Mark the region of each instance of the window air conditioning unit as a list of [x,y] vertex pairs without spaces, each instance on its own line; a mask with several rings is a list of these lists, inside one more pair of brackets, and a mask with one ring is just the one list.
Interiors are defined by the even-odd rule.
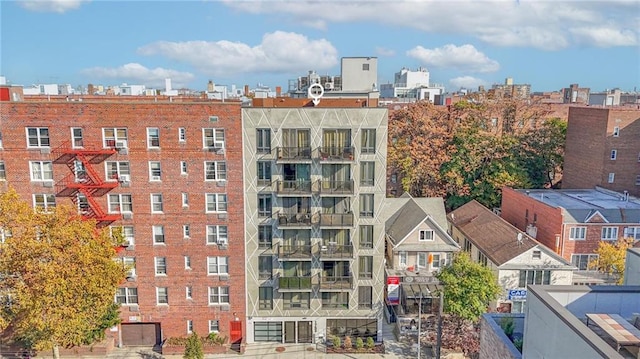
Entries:
[[133,213],[129,212],[124,212],[126,213],[122,213],[123,220],[124,219],[132,219],[133,215]]
[[159,176],[151,176],[151,181],[160,181],[161,179],[161,177]]
[[53,182],[51,181],[44,181],[43,183],[42,181],[43,187],[45,187],[49,188],[53,187]]
[[216,148],[216,154],[223,155],[225,154],[225,149],[223,148]]
[[219,249],[227,249],[228,247],[228,243],[226,239],[223,239],[218,241],[218,245]]
[[115,142],[115,148],[118,149],[124,149],[128,148],[126,140],[118,140],[116,141]]
[[134,237],[125,237],[124,240],[123,246],[126,247],[132,246],[134,242]]
[[130,175],[119,175],[118,177],[118,181],[121,183],[129,183],[130,181]]

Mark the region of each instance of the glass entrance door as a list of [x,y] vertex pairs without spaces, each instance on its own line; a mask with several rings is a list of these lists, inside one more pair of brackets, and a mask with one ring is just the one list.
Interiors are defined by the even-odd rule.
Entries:
[[313,341],[313,335],[312,322],[310,321],[302,321],[298,322],[298,343],[312,343]]
[[283,324],[285,324],[284,331],[284,342],[287,343],[296,343],[296,322],[294,321],[287,321]]

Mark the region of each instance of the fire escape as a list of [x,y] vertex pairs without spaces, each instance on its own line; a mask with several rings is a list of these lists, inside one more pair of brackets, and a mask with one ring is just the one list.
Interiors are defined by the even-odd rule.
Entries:
[[106,226],[121,218],[120,214],[107,214],[95,199],[101,197],[119,185],[118,181],[112,182],[107,182],[103,180],[93,166],[103,162],[118,151],[114,148],[72,148],[69,141],[53,151],[53,155],[55,159],[52,163],[59,164],[65,164],[71,170],[70,174],[66,176],[60,181],[56,183],[56,196],[61,197],[69,197],[77,207],[81,215],[86,219],[93,219],[97,221],[97,226],[102,227]]

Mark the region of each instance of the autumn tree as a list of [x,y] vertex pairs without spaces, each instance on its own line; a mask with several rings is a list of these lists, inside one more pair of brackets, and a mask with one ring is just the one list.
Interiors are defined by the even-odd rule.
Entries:
[[588,265],[590,269],[597,270],[607,275],[612,276],[616,279],[616,284],[623,284],[624,280],[625,261],[627,249],[633,247],[634,240],[630,238],[624,238],[614,242],[604,241],[600,241],[595,253],[598,254],[598,258],[590,261]]
[[13,189],[0,194],[0,226],[6,239],[0,246],[0,293],[10,299],[2,309],[0,322],[9,327],[15,338],[20,338],[37,350],[53,350],[54,359],[59,357],[59,348],[81,345],[101,338],[106,327],[117,322],[117,308],[114,304],[114,297],[118,284],[124,280],[126,268],[114,260],[116,242],[106,229],[97,229],[95,221],[82,219],[73,207],[61,206],[49,211],[33,210],[26,202],[22,201]]

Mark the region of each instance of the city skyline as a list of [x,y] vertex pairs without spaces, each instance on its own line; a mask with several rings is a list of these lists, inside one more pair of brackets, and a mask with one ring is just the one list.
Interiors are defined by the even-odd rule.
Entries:
[[66,0],[1,2],[2,38],[0,73],[12,84],[68,83],[74,86],[92,84],[117,85],[122,83],[139,84],[163,89],[165,78],[172,78],[173,88],[186,87],[202,91],[210,79],[216,84],[241,86],[262,84],[287,88],[288,81],[314,70],[320,74],[340,75],[340,57],[378,57],[378,83],[392,83],[394,74],[404,67],[414,70],[422,66],[430,72],[431,82],[444,85],[448,91],[502,83],[509,76],[516,83],[530,83],[533,91],[555,91],[576,82],[595,91],[616,88],[633,92],[640,84],[639,32],[635,24],[640,5],[638,1],[570,1],[554,2],[532,1],[404,1],[400,2],[366,1],[335,2],[329,1],[245,1],[183,2],[161,1],[115,2]]

